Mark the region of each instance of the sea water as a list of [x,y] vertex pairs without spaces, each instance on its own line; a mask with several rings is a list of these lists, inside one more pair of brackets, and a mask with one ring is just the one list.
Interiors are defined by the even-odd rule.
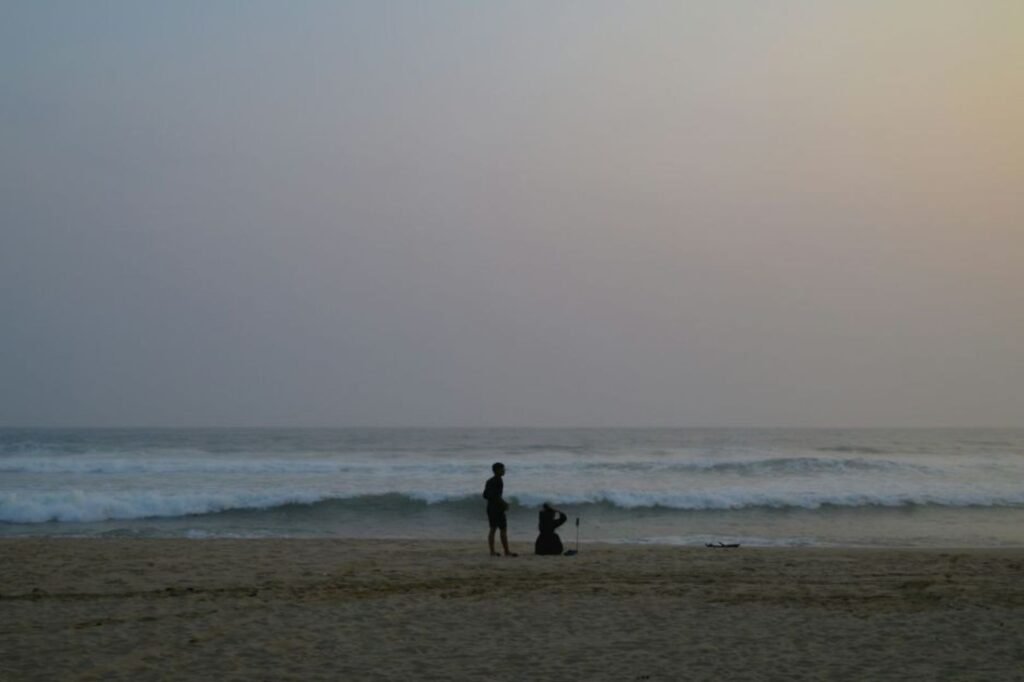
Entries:
[[548,500],[571,517],[560,533],[568,547],[579,541],[698,545],[710,542],[781,546],[1024,546],[1024,430],[549,429],[0,429],[0,536],[231,537],[483,538],[488,531],[482,490],[496,460],[506,464],[505,497],[510,502],[509,531],[513,543],[533,543],[539,505]]

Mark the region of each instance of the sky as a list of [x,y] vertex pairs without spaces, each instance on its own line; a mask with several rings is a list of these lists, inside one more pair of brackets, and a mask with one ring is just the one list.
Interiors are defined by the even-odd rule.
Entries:
[[0,3],[0,426],[1022,426],[1024,422],[1024,6],[1019,0],[539,1],[195,2],[6,0]]

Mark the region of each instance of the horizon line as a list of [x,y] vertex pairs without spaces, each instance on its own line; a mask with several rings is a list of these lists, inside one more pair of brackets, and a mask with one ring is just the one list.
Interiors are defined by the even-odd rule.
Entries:
[[1,430],[213,430],[435,430],[1024,430],[1024,426],[1018,425],[891,425],[855,426],[829,425],[819,426],[797,425],[610,425],[477,425],[473,426],[457,425],[225,425],[40,425],[0,425]]

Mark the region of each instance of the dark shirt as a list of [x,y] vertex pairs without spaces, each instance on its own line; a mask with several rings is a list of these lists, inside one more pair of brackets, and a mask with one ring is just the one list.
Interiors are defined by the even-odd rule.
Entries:
[[540,532],[535,543],[535,553],[539,555],[561,555],[563,551],[562,542],[555,529],[564,524],[567,518],[564,513],[545,510],[539,513],[538,527]]
[[538,529],[541,534],[553,533],[555,530],[566,522],[567,517],[564,513],[558,512],[558,518],[551,512],[541,511],[539,515]]
[[488,500],[487,507],[489,511],[504,511],[505,504],[502,498],[503,492],[503,479],[499,476],[495,475],[486,482],[483,497]]

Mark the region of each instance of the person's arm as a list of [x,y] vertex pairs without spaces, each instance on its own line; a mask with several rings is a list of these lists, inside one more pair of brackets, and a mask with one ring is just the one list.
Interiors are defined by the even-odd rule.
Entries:
[[566,522],[568,517],[564,512],[558,511],[559,517],[554,524],[554,528],[558,528]]

